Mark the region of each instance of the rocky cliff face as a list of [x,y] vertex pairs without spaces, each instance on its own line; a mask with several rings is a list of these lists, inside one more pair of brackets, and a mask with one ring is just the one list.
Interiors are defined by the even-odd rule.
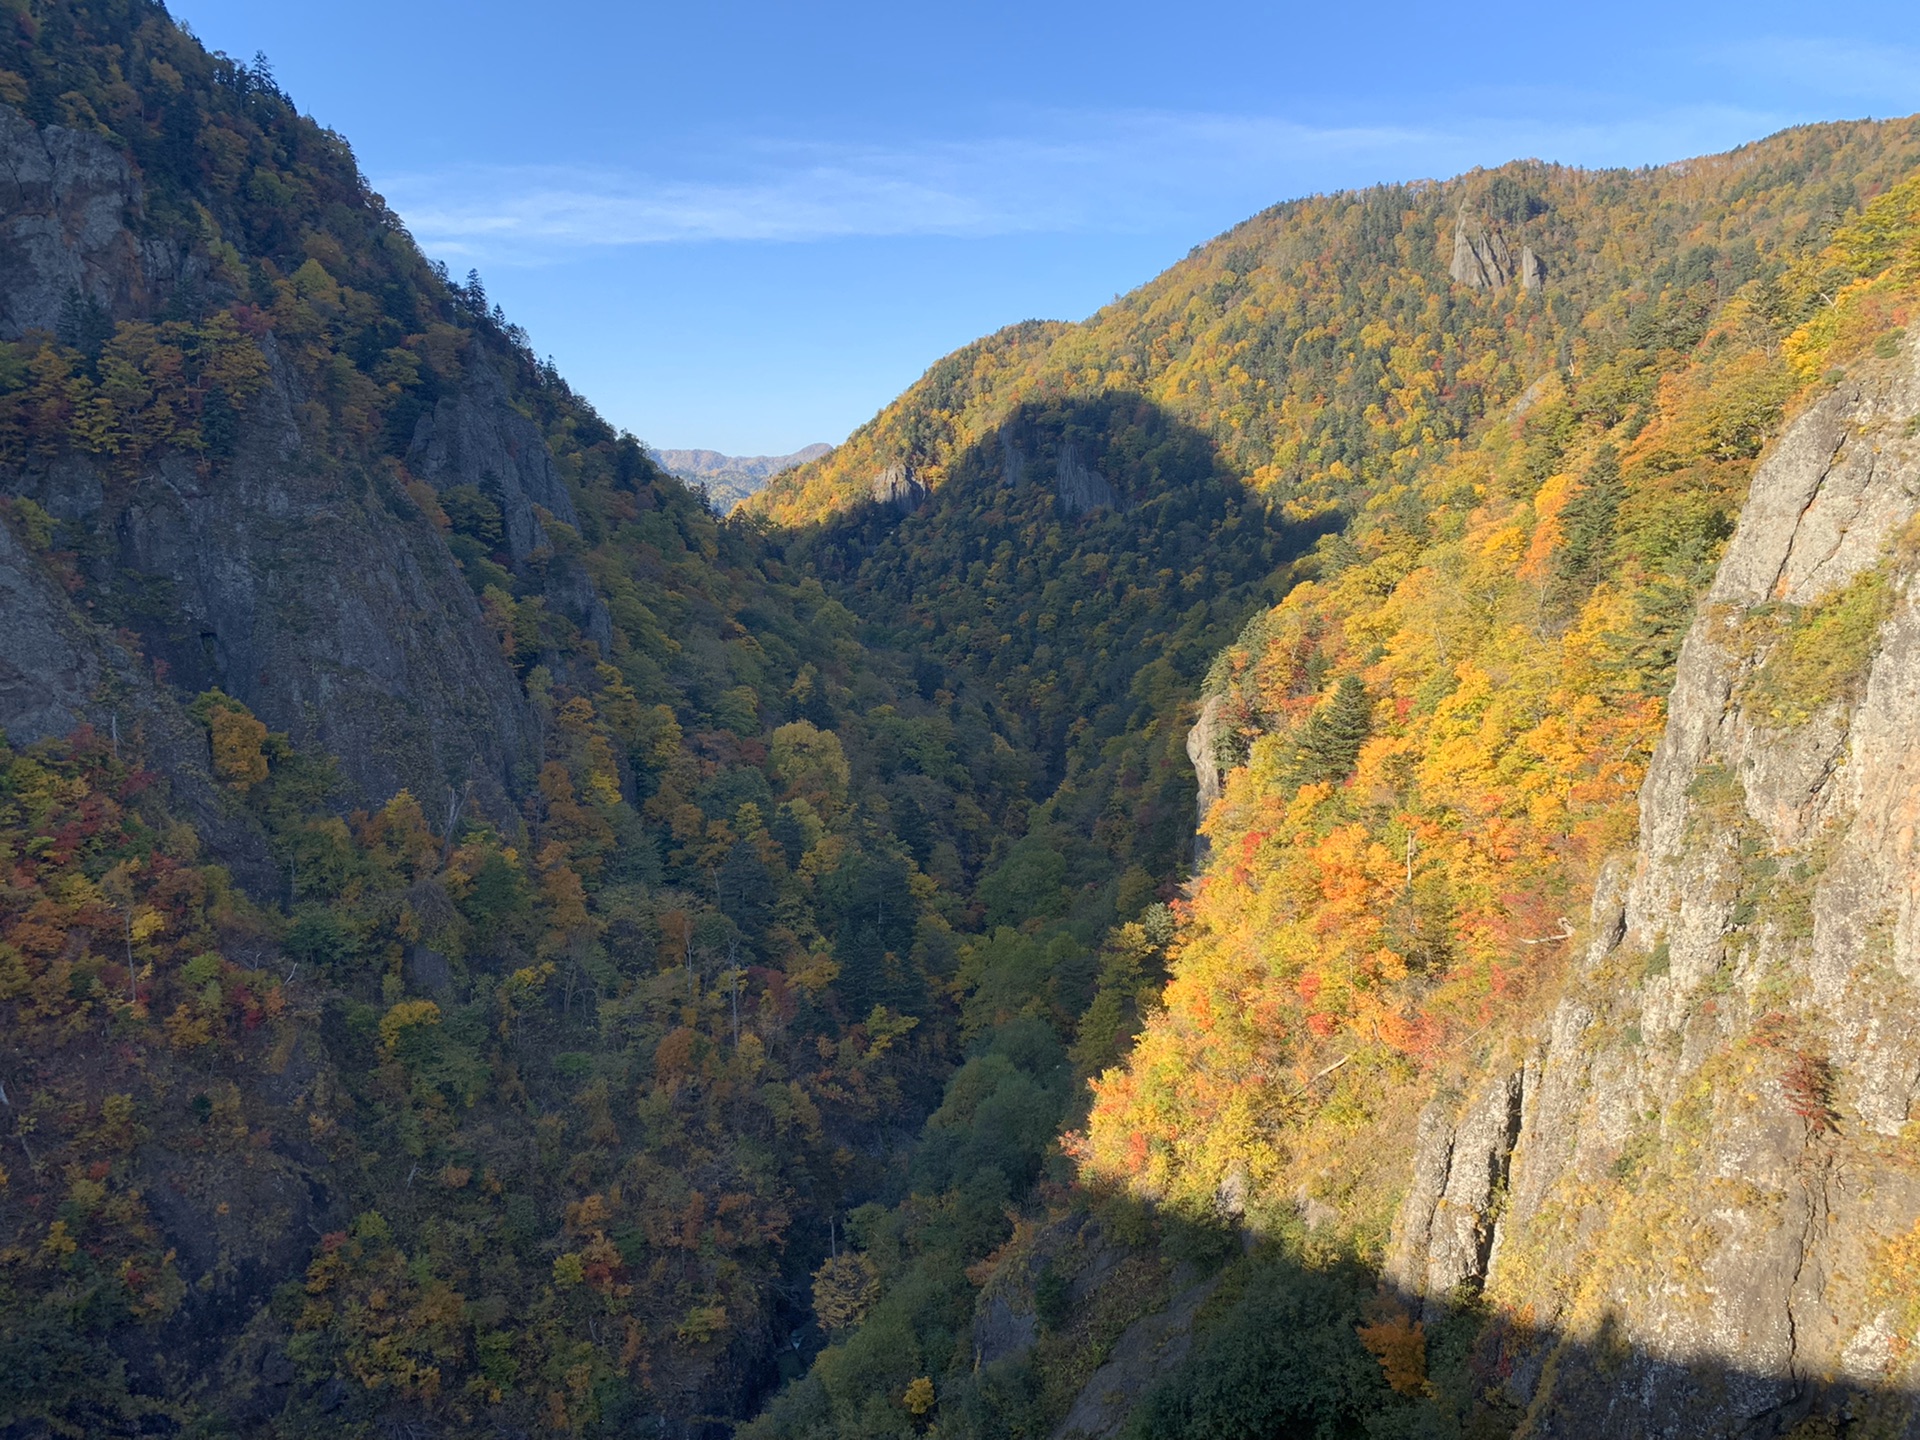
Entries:
[[1474,289],[1497,289],[1507,284],[1514,274],[1513,258],[1504,240],[1497,231],[1490,231],[1463,208],[1456,218],[1453,247],[1449,273],[1456,282]]
[[1538,292],[1546,287],[1546,265],[1530,245],[1522,245],[1516,257],[1504,237],[1463,208],[1456,216],[1449,274],[1455,282],[1477,290],[1499,289],[1517,280],[1525,292]]
[[[338,756],[357,800],[376,803],[407,786],[429,804],[468,781],[494,812],[532,774],[536,722],[445,541],[393,478],[333,454],[303,423],[300,384],[264,338],[272,378],[240,419],[231,453],[221,458],[170,455],[130,478],[76,454],[16,460],[0,473],[0,491],[32,499],[62,524],[59,543],[75,554],[72,593],[64,593],[16,541],[0,549],[0,583],[18,605],[0,633],[0,728],[19,744],[63,732],[86,720],[105,730],[136,710],[155,718],[179,696],[219,686],[301,744]],[[77,305],[114,319],[147,317],[203,270],[189,253],[138,236],[142,199],[124,156],[98,138],[31,122],[0,106],[0,337],[67,326]],[[605,611],[577,566],[547,560],[547,522],[576,523],[572,505],[537,429],[514,409],[502,384],[479,362],[464,388],[421,419],[408,460],[437,488],[469,483],[498,498],[515,568],[544,564],[548,597],[605,648],[611,637]]]
[[[284,382],[256,403],[231,461],[208,470],[171,458],[130,485],[114,483],[78,457],[18,473],[9,483],[83,536],[86,581],[81,604],[120,619],[121,641],[137,636],[138,666],[190,694],[217,686],[242,700],[273,728],[289,731],[299,744],[337,755],[358,797],[377,802],[406,787],[432,803],[448,784],[471,780],[497,802],[513,783],[514,768],[531,764],[534,728],[516,679],[484,626],[477,603],[441,539],[406,497],[381,478],[317,458],[302,439]],[[71,718],[98,718],[105,697],[81,698],[83,675],[42,671],[46,688],[65,694]],[[66,728],[45,715],[52,697],[37,699],[39,734]],[[31,739],[7,716],[9,735]]]
[[57,125],[37,127],[11,107],[0,105],[0,338],[12,339],[31,329],[55,331],[76,299],[125,315],[153,306],[205,270],[186,250],[162,240],[137,238],[129,223],[140,215],[143,196],[126,157],[100,137]]
[[260,887],[274,883],[273,866],[255,822],[226,802],[208,771],[206,735],[151,673],[99,626],[89,623],[41,563],[6,526],[0,525],[0,690],[0,726],[12,742],[24,744],[69,734],[78,724],[91,723],[111,739],[135,742],[172,781],[174,800],[212,842],[242,881]]
[[1118,497],[1111,484],[1097,471],[1086,465],[1072,444],[1063,444],[1057,464],[1055,488],[1062,510],[1071,517],[1099,509],[1119,509]]
[[1195,724],[1187,734],[1186,753],[1194,768],[1196,780],[1196,826],[1193,847],[1195,872],[1203,867],[1210,852],[1210,844],[1202,828],[1212,807],[1224,794],[1224,771],[1220,756],[1225,727],[1221,714],[1224,702],[1224,696],[1214,695],[1204,699]]
[[1607,871],[1596,895],[1586,951],[1541,1033],[1455,1105],[1435,1106],[1423,1121],[1414,1181],[1396,1226],[1388,1278],[1435,1310],[1452,1294],[1479,1288],[1517,1323],[1495,1332],[1496,1368],[1530,1435],[1761,1435],[1876,1414],[1888,1433],[1920,1433],[1910,1393],[1920,1311],[1920,1160],[1914,1146],[1920,1063],[1920,612],[1914,527],[1920,512],[1920,366],[1911,334],[1897,359],[1830,392],[1792,425],[1757,474],[1735,535],[1681,652],[1666,732],[1642,792],[1639,854]]
[[914,475],[910,467],[904,463],[896,463],[885,468],[875,475],[871,487],[871,498],[876,505],[895,507],[902,515],[911,514],[925,502],[930,492],[925,482]]

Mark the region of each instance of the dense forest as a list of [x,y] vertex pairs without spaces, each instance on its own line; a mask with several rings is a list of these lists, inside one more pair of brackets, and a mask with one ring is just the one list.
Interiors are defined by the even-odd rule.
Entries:
[[[940,1434],[1051,1434],[1127,1324],[1224,1263],[1227,1231],[1260,1238],[1251,1256],[1220,1271],[1204,1348],[1145,1398],[1133,1420],[1140,1435],[1331,1433],[1507,1434],[1520,1419],[1485,1386],[1489,1318],[1469,1305],[1433,1330],[1375,1289],[1423,1105],[1522,1035],[1554,993],[1602,862],[1632,846],[1636,795],[1662,726],[1677,652],[1769,437],[1859,362],[1894,356],[1920,280],[1920,181],[1902,180],[1856,213],[1816,176],[1853,173],[1868,193],[1913,169],[1910,126],[1788,133],[1748,156],[1615,180],[1518,167],[1438,196],[1368,194],[1286,207],[1237,231],[1083,327],[1009,332],[947,361],[831,458],[781,481],[762,499],[777,516],[835,504],[858,464],[903,454],[933,488],[925,507],[852,571],[865,608],[949,655],[950,666],[1002,669],[1045,636],[1047,609],[977,660],[946,637],[991,590],[956,595],[894,574],[932,561],[943,515],[963,506],[977,527],[979,452],[1004,485],[1004,438],[1050,390],[1105,386],[1142,312],[1206,317],[1223,337],[1251,320],[1223,310],[1215,265],[1239,265],[1246,310],[1316,298],[1334,314],[1258,381],[1229,363],[1202,372],[1217,385],[1326,393],[1361,383],[1397,401],[1329,411],[1286,469],[1248,475],[1299,528],[1323,516],[1323,534],[1279,578],[1297,582],[1216,655],[1199,692],[1195,763],[1225,781],[1203,829],[1201,874],[1169,904],[1170,936],[1145,963],[1118,954],[1105,967],[1073,1050],[1093,1103],[1060,1144],[1077,1189],[1046,1189],[1003,1247],[976,1264],[977,1313],[941,1323],[891,1230],[870,1251],[891,1283],[865,1332],[822,1358],[754,1434],[887,1435],[899,1426],[874,1400],[899,1397],[950,1343]],[[1634,236],[1641,203],[1663,231],[1651,256],[1598,255],[1555,299],[1447,285],[1443,224],[1464,192],[1552,235]],[[1881,575],[1803,619],[1767,681],[1802,721],[1858,680],[1888,585]],[[1248,418],[1191,381],[1191,351],[1140,387],[1230,455]],[[1406,228],[1404,272],[1297,255],[1303,229],[1339,255],[1389,203]],[[1038,1340],[982,1366],[996,1291],[1037,1316]],[[1444,355],[1487,375],[1462,404]],[[1116,1252],[1130,1253],[1149,1279],[1107,1280]],[[1420,356],[1421,385],[1396,387],[1391,365]],[[1339,420],[1375,429],[1351,450]],[[1271,260],[1247,250],[1272,225]],[[1125,494],[1134,471],[1105,461]]]
[[[1817,126],[1665,171],[1588,173],[1534,164],[1275,207],[1084,323],[1019,325],[952,355],[848,442],[722,518],[577,396],[484,292],[424,258],[337,137],[301,115],[266,66],[209,53],[153,0],[9,0],[0,16],[0,116],[19,197],[0,302],[0,563],[17,618],[0,651],[0,1271],[0,1434],[1053,1435],[1144,1316],[1183,1313],[1192,1354],[1142,1368],[1107,1408],[1137,1434],[1508,1434],[1513,1422],[1473,1369],[1486,1315],[1468,1305],[1428,1332],[1376,1288],[1419,1106],[1536,1014],[1604,859],[1626,847],[1680,643],[1765,445],[1851,364],[1892,355],[1920,279],[1920,125]],[[1772,684],[1787,709],[1844,688],[1885,591],[1866,584],[1793,627]]]
[[[334,137],[298,115],[264,70],[206,54],[156,7],[135,2],[10,13],[6,97],[33,121],[106,136],[139,166],[142,232],[198,260],[171,293],[121,315],[84,293],[0,351],[13,528],[40,565],[188,702],[236,854],[206,853],[132,735],[90,733],[6,757],[8,1099],[23,1164],[8,1163],[5,1409],[80,1430],[250,1403],[227,1314],[258,1327],[308,1424],[330,1429],[398,1403],[463,1426],[490,1411],[574,1429],[743,1408],[771,1379],[774,1350],[811,1347],[809,1280],[848,1208],[903,1184],[909,1142],[963,1051],[951,989],[987,916],[1020,919],[1030,880],[988,886],[1046,782],[1044,761],[973,692],[935,695],[898,656],[861,646],[855,617],[754,528],[723,523],[537,362],[473,277],[458,285],[423,260]],[[538,736],[501,779],[431,775],[413,791],[369,795],[324,750],[256,719],[149,582],[126,569],[110,523],[59,517],[33,498],[47,472],[80,455],[114,504],[131,505],[169,463],[204,480],[246,460],[251,408],[274,386],[293,393],[301,459],[371,522],[430,530],[458,563],[486,631],[523,692]],[[430,485],[408,468],[422,415],[476,384],[502,391],[550,452],[565,501],[519,510],[497,483]],[[1090,953],[1116,916],[1118,878],[1086,857],[1044,877],[1058,919],[1032,944]],[[200,1201],[194,1247],[159,1244],[158,1194],[171,1187]],[[278,1190],[295,1175],[313,1192],[292,1229]],[[1170,863],[1133,883],[1135,909],[1177,873]]]

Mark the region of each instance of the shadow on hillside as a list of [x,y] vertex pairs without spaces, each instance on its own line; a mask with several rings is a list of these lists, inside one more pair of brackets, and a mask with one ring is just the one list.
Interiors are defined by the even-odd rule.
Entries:
[[[1213,438],[1136,393],[1110,391],[1024,403],[935,474],[910,444],[866,476],[864,501],[827,522],[777,538],[843,594],[868,625],[866,640],[904,655],[925,699],[970,684],[987,696],[1019,748],[1042,758],[1034,792],[1050,794],[1065,776],[1076,735],[1108,740],[1195,697],[1215,656],[1257,609],[1275,602],[1292,581],[1287,568],[1338,522],[1292,523],[1223,463]],[[1179,821],[1190,823],[1190,796]]]
[[[1906,1368],[1905,1349],[1884,1321],[1844,1346],[1853,1375],[1818,1373],[1791,1358],[1794,1330],[1781,1306],[1779,1355],[1769,1362],[1764,1336],[1741,1336],[1747,1355],[1659,1354],[1615,1314],[1576,1336],[1501,1313],[1464,1292],[1447,1303],[1396,1293],[1351,1259],[1304,1264],[1301,1245],[1266,1242],[1241,1252],[1240,1235],[1157,1220],[1151,1255],[1174,1262],[1164,1304],[1124,1329],[1102,1328],[1114,1292],[1139,1283],[1107,1224],[1085,1216],[1049,1226],[1010,1286],[997,1279],[973,1320],[971,1375],[943,1399],[943,1432],[1200,1440],[1223,1435],[1506,1438],[1523,1432],[1534,1440],[1884,1436],[1920,1436],[1920,1405],[1912,1386],[1884,1373]],[[1710,1296],[1688,1326],[1694,1335],[1708,1334]]]
[[[1252,1244],[1241,1233],[1103,1205],[1045,1225],[1020,1262],[997,1269],[968,1321],[946,1312],[904,1324],[883,1305],[777,1397],[750,1433],[762,1440],[928,1433],[899,1406],[908,1384],[930,1373],[939,1405],[929,1418],[949,1440],[1216,1440],[1220,1437],[1363,1437],[1373,1440],[1564,1440],[1910,1440],[1920,1433],[1920,1398],[1909,1383],[1869,1376],[1872,1345],[1851,1344],[1863,1374],[1815,1374],[1783,1353],[1779,1360],[1658,1355],[1613,1314],[1578,1337],[1504,1313],[1463,1292],[1440,1304],[1384,1288],[1373,1270],[1346,1257],[1306,1264],[1299,1236]],[[251,1392],[214,1420],[218,1432],[248,1435],[349,1434],[447,1440],[458,1434],[521,1438],[529,1434],[483,1404],[463,1430],[382,1392],[338,1378],[300,1383],[268,1357]],[[642,1407],[585,1434],[643,1433],[679,1440],[725,1440],[740,1421]],[[103,1414],[98,1435],[179,1434],[172,1420],[116,1421]],[[40,1357],[14,1343],[9,1359],[33,1362],[0,1375],[0,1401],[29,1381]],[[35,1440],[52,1432],[0,1409],[0,1440]],[[1895,1330],[1882,1326],[1879,1353],[1889,1369],[1906,1364]]]

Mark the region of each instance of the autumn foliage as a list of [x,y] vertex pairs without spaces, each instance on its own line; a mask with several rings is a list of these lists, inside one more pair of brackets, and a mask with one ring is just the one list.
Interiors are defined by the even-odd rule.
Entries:
[[[1599,347],[1413,481],[1375,493],[1328,556],[1326,570],[1255,621],[1218,663],[1209,689],[1223,722],[1227,791],[1205,824],[1212,858],[1182,907],[1168,986],[1125,1062],[1096,1077],[1090,1122],[1070,1143],[1087,1178],[1201,1210],[1215,1205],[1230,1174],[1251,1174],[1255,1201],[1285,1206],[1301,1191],[1348,1204],[1352,1219],[1381,1237],[1394,1180],[1370,1176],[1365,1125],[1407,1111],[1407,1096],[1513,1023],[1584,935],[1579,924],[1599,866],[1633,839],[1635,794],[1662,724],[1673,659],[1761,447],[1812,373],[1868,347],[1845,340],[1854,306],[1903,324],[1920,278],[1920,181],[1906,181],[1781,276],[1769,300],[1752,285],[1716,302],[1680,343],[1643,357],[1642,399],[1622,413],[1594,393],[1614,384],[1623,353]],[[1323,761],[1332,707],[1364,689],[1370,716],[1350,767]],[[1824,1123],[1823,1059],[1793,1055],[1781,1081],[1810,1125]],[[1761,323],[1761,305],[1814,317],[1784,333]],[[1840,318],[1814,292],[1849,274]],[[1656,312],[1677,306],[1671,288],[1642,302]]]

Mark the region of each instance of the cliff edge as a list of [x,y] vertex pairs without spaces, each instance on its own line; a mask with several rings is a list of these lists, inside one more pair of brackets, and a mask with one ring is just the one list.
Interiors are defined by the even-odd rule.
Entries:
[[1489,1360],[1530,1435],[1780,1435],[1878,1394],[1891,1433],[1920,1434],[1909,1391],[1920,1308],[1920,1178],[1912,1111],[1920,1090],[1920,938],[1915,847],[1920,819],[1920,553],[1914,542],[1920,507],[1920,349],[1909,332],[1894,359],[1839,383],[1796,420],[1757,472],[1736,532],[1681,651],[1665,733],[1641,793],[1639,853],[1605,873],[1593,904],[1587,952],[1541,1034],[1453,1107],[1423,1117],[1413,1183],[1395,1227],[1386,1278],[1434,1311],[1478,1289],[1511,1321],[1495,1323]]

